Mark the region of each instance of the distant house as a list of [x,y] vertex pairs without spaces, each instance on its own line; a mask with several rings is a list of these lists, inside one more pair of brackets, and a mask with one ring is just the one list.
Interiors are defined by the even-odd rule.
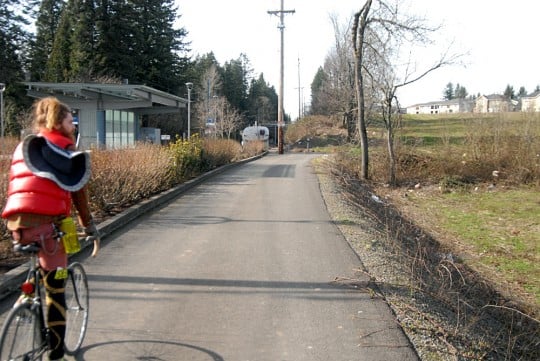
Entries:
[[493,94],[489,95],[482,95],[477,98],[475,103],[474,110],[475,113],[481,113],[504,112],[515,111],[517,107],[518,102],[511,100],[504,96],[499,94]]
[[471,112],[473,103],[471,100],[463,99],[453,99],[451,100],[444,100],[418,104],[413,105],[406,108],[406,114],[445,114],[456,113]]
[[521,100],[521,110],[527,112],[540,112],[540,91],[537,91],[527,96],[522,97]]

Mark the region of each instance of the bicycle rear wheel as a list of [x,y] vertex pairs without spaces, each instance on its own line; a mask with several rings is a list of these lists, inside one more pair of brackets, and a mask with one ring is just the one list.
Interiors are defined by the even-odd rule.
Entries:
[[22,361],[41,360],[43,354],[47,348],[46,341],[42,338],[41,325],[38,312],[32,308],[32,304],[28,303],[24,303],[16,306],[11,310],[6,319],[0,334],[0,361],[15,360]]
[[75,262],[68,267],[68,277],[65,288],[66,306],[66,331],[64,343],[66,353],[72,355],[79,351],[85,336],[87,326],[89,310],[89,294],[87,277],[83,267],[80,263]]

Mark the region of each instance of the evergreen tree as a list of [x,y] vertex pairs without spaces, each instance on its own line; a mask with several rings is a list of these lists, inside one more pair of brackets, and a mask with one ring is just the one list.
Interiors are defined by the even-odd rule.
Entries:
[[71,44],[74,23],[73,14],[73,10],[74,6],[73,1],[69,1],[68,3],[62,11],[54,39],[50,55],[46,65],[44,80],[51,82],[64,82],[68,81],[71,70],[70,66]]
[[519,89],[517,97],[520,98],[527,96],[527,92],[524,86],[521,86]]
[[26,101],[24,86],[19,82],[24,80],[24,75],[29,65],[28,60],[30,57],[28,53],[29,46],[32,41],[32,36],[29,32],[25,30],[29,22],[27,18],[35,5],[34,1],[0,0],[0,82],[5,84],[5,90],[3,94],[4,107],[5,135],[18,135],[21,128],[19,121],[21,112],[29,107],[30,104]]
[[450,100],[454,98],[454,87],[452,82],[449,82],[446,86],[443,92],[443,100]]
[[325,100],[324,91],[324,86],[329,78],[322,67],[319,68],[311,84],[311,92],[312,96],[311,105],[311,114],[324,115],[328,115],[328,105]]
[[31,74],[31,79],[35,81],[39,81],[43,80],[48,58],[52,51],[54,39],[56,33],[61,12],[65,5],[65,1],[49,0],[43,0],[40,5],[35,24],[36,28],[35,44],[30,48],[31,60],[30,70]]
[[0,82],[5,84],[14,82],[21,76],[22,72],[22,66],[20,61],[17,55],[17,48],[7,33],[1,30],[0,31],[0,62],[2,65],[0,68]]
[[503,94],[506,98],[510,99],[514,99],[515,97],[515,92],[512,86],[508,85],[507,85]]
[[225,63],[222,76],[223,84],[223,94],[232,107],[237,109],[242,115],[247,109],[247,94],[249,81],[249,77],[251,73],[251,69],[249,67],[249,62],[245,55],[241,54],[239,58]]
[[262,73],[257,80],[253,79],[251,82],[248,93],[248,107],[247,118],[249,123],[252,124],[256,121],[259,124],[265,124],[277,121],[278,97],[275,88],[270,86],[265,80]]
[[[0,82],[4,83],[8,85],[16,81],[22,80],[27,59],[25,49],[27,49],[32,37],[24,28],[28,23],[25,14],[28,10],[21,1],[13,0],[0,0]],[[28,2],[26,5],[32,4]]]
[[136,83],[134,59],[138,55],[131,51],[132,49],[133,36],[132,29],[136,27],[134,23],[136,18],[127,5],[125,0],[98,0],[96,8],[96,18],[95,22],[96,32],[95,53],[94,57],[95,71],[95,76],[100,77],[125,78]]
[[460,85],[461,84],[457,83],[455,89],[454,94],[454,98],[461,99],[465,99],[468,95],[468,93],[465,87]]
[[177,92],[181,84],[180,79],[181,72],[185,65],[185,61],[178,54],[184,51],[186,44],[183,39],[187,34],[184,28],[177,29],[173,28],[177,15],[173,0],[132,0],[128,2],[137,21],[133,22],[132,32],[134,41],[133,51],[137,56],[135,57],[136,79],[151,86],[170,92]]
[[71,41],[70,66],[69,81],[82,82],[91,81],[94,75],[95,69],[95,50],[96,44],[95,40],[96,36],[95,25],[95,8],[93,0],[73,0],[72,16],[75,20]]
[[[214,53],[210,52],[201,56],[197,56],[190,67],[186,71],[183,75],[186,82],[197,80],[204,81],[204,75],[213,65],[216,69],[220,76],[223,74],[223,69],[215,57]],[[218,94],[211,94],[211,96],[216,95],[220,95]]]

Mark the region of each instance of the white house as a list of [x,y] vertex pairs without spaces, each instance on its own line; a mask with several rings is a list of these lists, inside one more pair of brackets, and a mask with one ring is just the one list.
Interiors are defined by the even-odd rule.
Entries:
[[444,100],[436,101],[425,103],[417,104],[410,106],[406,108],[406,114],[444,114],[459,113],[468,112],[472,111],[472,101],[464,99],[453,99],[451,100]]
[[513,101],[502,95],[498,94],[492,94],[490,95],[482,95],[477,98],[475,103],[474,112],[477,113],[507,112],[515,110],[517,106],[517,102]]
[[522,97],[521,100],[521,110],[527,112],[539,112],[540,110],[540,91],[537,91],[527,96]]

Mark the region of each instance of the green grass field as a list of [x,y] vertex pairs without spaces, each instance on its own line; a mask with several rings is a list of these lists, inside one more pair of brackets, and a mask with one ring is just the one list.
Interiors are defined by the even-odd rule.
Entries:
[[540,193],[537,188],[524,187],[520,188],[491,191],[484,189],[477,191],[462,191],[419,195],[420,192],[412,192],[408,199],[417,209],[417,217],[422,217],[424,223],[438,228],[439,233],[446,234],[449,239],[458,239],[460,244],[454,247],[463,252],[462,257],[472,267],[486,274],[503,288],[514,288],[521,289],[529,295],[531,300],[540,306]]

